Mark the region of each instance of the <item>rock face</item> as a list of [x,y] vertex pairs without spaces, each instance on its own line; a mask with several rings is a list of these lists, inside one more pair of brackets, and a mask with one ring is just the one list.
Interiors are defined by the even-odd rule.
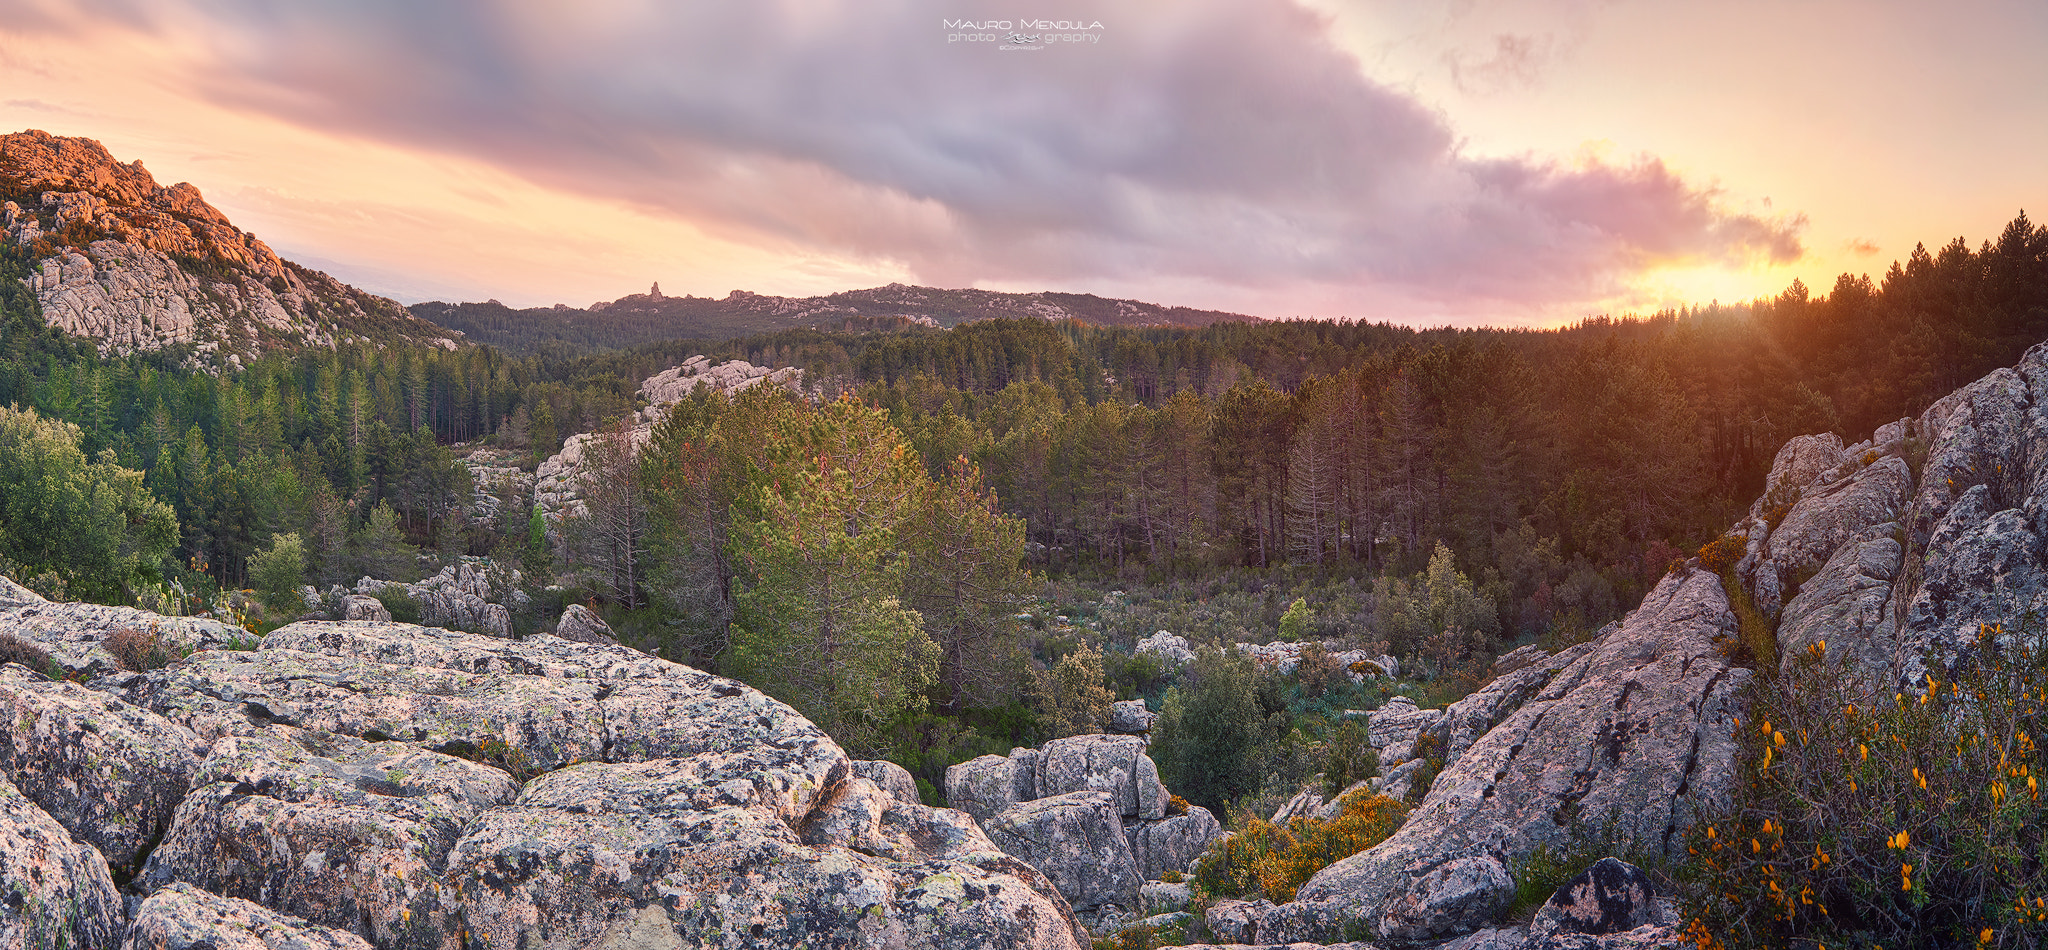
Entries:
[[1184,814],[1164,818],[1154,821],[1136,822],[1127,826],[1126,831],[1137,872],[1144,880],[1158,880],[1169,872],[1185,872],[1193,861],[1202,854],[1215,839],[1224,835],[1221,825],[1207,809],[1199,806],[1190,806]]
[[[1441,771],[1406,825],[1381,845],[1327,867],[1299,889],[1299,901],[1255,915],[1258,940],[1329,939],[1361,923],[1383,941],[1424,942],[1474,931],[1504,905],[1513,870],[1536,847],[1559,844],[1568,827],[1592,822],[1652,853],[1672,847],[1696,815],[1726,794],[1732,775],[1737,691],[1751,671],[1730,667],[1716,646],[1736,631],[1722,580],[1694,562],[1663,579],[1632,615],[1583,644],[1556,653],[1518,652],[1489,686],[1438,713],[1391,701],[1370,718],[1371,742],[1381,750],[1382,791],[1415,776],[1425,746],[1441,759]],[[1729,533],[1743,545],[1731,573],[1777,635],[1784,663],[1825,640],[1827,657],[1886,694],[1973,650],[1979,636],[2041,636],[2025,619],[2048,610],[2048,534],[2048,347],[2036,346],[2012,369],[1999,370],[1852,446],[1829,434],[1794,439],[1777,455],[1764,495]],[[1547,927],[1472,935],[1459,947],[1658,946],[1676,937],[1655,921],[1621,933],[1576,932],[1560,921],[1578,911],[1562,909]]]
[[75,842],[67,830],[7,781],[0,781],[0,888],[9,898],[0,902],[0,946],[32,948],[76,947],[85,950],[112,950],[118,945],[124,922],[123,906],[103,856],[91,847]]
[[189,184],[160,187],[139,162],[120,164],[97,141],[29,132],[0,136],[0,226],[8,243],[32,249],[42,268],[25,280],[51,326],[98,340],[102,353],[125,353],[191,343],[199,354],[238,359],[279,344],[329,346],[352,339],[399,340],[454,348],[454,336],[410,315],[396,302],[364,294],[323,274],[286,262],[254,236],[236,228]]
[[[22,900],[0,903],[1,945],[97,947],[143,947],[400,948],[650,946],[1022,947],[1079,950],[1087,941],[1069,904],[1039,870],[997,848],[967,814],[920,805],[909,773],[887,763],[857,763],[795,711],[745,686],[612,644],[582,644],[544,635],[518,641],[383,621],[304,621],[273,632],[256,651],[203,650],[157,671],[101,673],[89,686],[47,680],[19,666],[0,667],[0,695],[13,705],[0,732],[0,763],[28,792],[0,782],[0,878]],[[106,857],[133,869],[131,922]],[[38,613],[1,632],[58,637]],[[13,586],[0,585],[0,600],[35,604]],[[1108,836],[1129,851],[1112,804]]]
[[[1512,868],[1540,846],[1562,846],[1575,823],[1599,822],[1653,850],[1672,846],[1699,810],[1722,796],[1733,773],[1736,692],[1750,672],[1730,667],[1714,646],[1735,627],[1718,578],[1702,570],[1666,577],[1626,621],[1593,641],[1526,667],[1454,706],[1432,724],[1418,712],[1389,711],[1374,730],[1391,747],[1400,748],[1409,730],[1434,730],[1446,758],[1438,778],[1404,827],[1382,844],[1323,869],[1299,889],[1297,902],[1277,908],[1261,923],[1260,939],[1338,939],[1349,921],[1362,921],[1383,940],[1414,942],[1466,933],[1491,920],[1513,896]],[[1444,738],[1477,734],[1465,749]]]
[[978,820],[984,820],[1013,805],[1037,799],[1037,750],[1018,748],[1007,757],[990,754],[949,767],[945,779],[948,806],[964,811]]
[[439,884],[448,854],[468,824],[487,808],[511,802],[519,789],[511,777],[498,769],[396,743],[371,743],[345,736],[272,726],[253,736],[229,736],[216,743],[138,885],[145,892],[179,880],[227,897],[242,898],[331,927],[368,929],[364,936],[383,948],[456,947],[461,918],[459,899]]
[[197,737],[188,730],[112,696],[73,683],[49,680],[11,663],[0,668],[0,710],[10,725],[0,731],[0,764],[19,792],[44,810],[78,840],[95,847],[124,879],[134,873],[139,856],[164,833],[175,809],[188,791],[196,765]]

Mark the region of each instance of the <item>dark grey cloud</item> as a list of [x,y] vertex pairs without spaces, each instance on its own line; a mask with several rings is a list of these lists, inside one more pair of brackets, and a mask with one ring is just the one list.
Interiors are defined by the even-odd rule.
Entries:
[[[729,234],[902,263],[927,283],[1206,280],[1254,288],[1301,282],[1396,286],[1409,296],[1467,297],[1535,304],[1591,299],[1630,269],[1657,262],[1798,258],[1798,224],[1722,211],[1717,195],[1647,158],[1625,166],[1566,167],[1536,159],[1466,157],[1447,119],[1409,94],[1375,83],[1326,38],[1327,22],[1307,10],[1275,0],[1005,0],[998,2],[771,0],[743,3],[348,0],[85,0],[100,19],[203,39],[212,49],[199,91],[217,101],[371,139],[479,158],[541,182],[696,220]],[[1099,41],[1008,53],[987,42],[949,42],[947,19],[1100,21]],[[1505,45],[1494,69],[1510,76],[1541,52]]]

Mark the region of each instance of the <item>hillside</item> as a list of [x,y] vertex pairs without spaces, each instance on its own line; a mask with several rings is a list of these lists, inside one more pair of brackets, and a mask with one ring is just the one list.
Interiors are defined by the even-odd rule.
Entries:
[[236,227],[189,183],[161,187],[139,161],[121,164],[98,141],[31,131],[0,136],[0,227],[4,227],[5,279],[20,281],[33,294],[50,326],[97,341],[101,353],[126,353],[189,345],[204,361],[237,361],[271,349],[334,345],[352,340],[455,346],[455,337],[406,313],[401,306],[285,260],[253,235]]
[[734,291],[723,299],[662,295],[657,284],[649,293],[631,295],[585,308],[555,307],[515,309],[494,300],[482,303],[427,302],[411,307],[412,315],[463,333],[473,341],[515,350],[529,350],[551,342],[583,348],[622,348],[660,340],[683,338],[721,340],[768,332],[805,328],[851,332],[899,329],[912,326],[950,327],[989,318],[1028,318],[1077,321],[1098,326],[1198,326],[1258,319],[1244,315],[1069,293],[1008,293],[970,289],[940,289],[895,284],[803,299]]

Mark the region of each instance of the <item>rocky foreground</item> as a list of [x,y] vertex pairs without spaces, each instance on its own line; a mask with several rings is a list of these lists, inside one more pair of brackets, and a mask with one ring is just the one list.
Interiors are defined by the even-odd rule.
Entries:
[[[299,622],[268,635],[257,650],[203,649],[159,671],[122,672],[89,640],[147,616],[100,616],[110,608],[50,603],[8,583],[0,628],[48,647],[65,680],[12,664],[0,668],[0,698],[12,706],[0,739],[0,882],[16,899],[0,904],[0,946],[97,948],[364,947],[1083,947],[1087,942],[1068,903],[1041,872],[998,849],[965,813],[919,805],[905,773],[885,763],[856,762],[795,711],[746,686],[620,647],[541,636],[518,641],[377,621]],[[72,629],[70,641],[37,634]]]

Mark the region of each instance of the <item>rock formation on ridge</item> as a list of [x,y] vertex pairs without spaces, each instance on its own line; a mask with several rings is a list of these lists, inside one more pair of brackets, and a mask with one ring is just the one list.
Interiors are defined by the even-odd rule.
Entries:
[[238,230],[190,184],[159,186],[139,162],[120,163],[97,141],[30,131],[0,136],[0,241],[28,252],[41,266],[27,281],[51,327],[96,340],[102,353],[122,354],[187,343],[202,357],[230,361],[278,346],[332,346],[347,340],[404,341],[454,347],[457,336],[409,315],[401,306],[282,259],[254,235]]

